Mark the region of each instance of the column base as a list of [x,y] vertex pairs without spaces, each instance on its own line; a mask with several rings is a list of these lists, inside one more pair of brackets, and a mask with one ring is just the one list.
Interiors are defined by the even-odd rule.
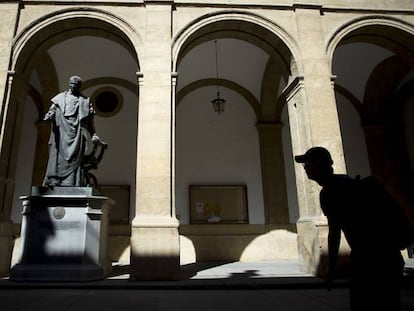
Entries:
[[144,217],[140,216],[135,218],[132,224],[131,237],[131,256],[130,261],[131,269],[130,280],[134,281],[149,280],[175,280],[179,278],[180,274],[180,251],[178,225],[178,220],[168,217]]
[[[329,227],[325,218],[317,217],[311,217],[307,218],[302,218],[297,222],[298,238],[299,267],[301,271],[321,277],[325,277],[329,267],[328,240],[328,235]],[[342,277],[346,277],[349,272],[349,255],[350,249],[343,236],[341,242],[341,246],[339,252],[335,269],[337,276]]]
[[323,271],[325,271],[327,267],[327,240],[328,228],[327,221],[319,218],[310,217],[308,218],[302,218],[298,220],[297,224],[298,236],[297,234],[298,243],[299,267],[301,271],[315,275],[323,275]]

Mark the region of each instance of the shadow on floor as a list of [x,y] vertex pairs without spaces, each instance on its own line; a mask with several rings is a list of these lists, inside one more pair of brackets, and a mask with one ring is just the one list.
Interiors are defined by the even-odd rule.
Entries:
[[[181,266],[177,279],[178,280],[185,280],[190,279],[195,276],[198,272],[221,266],[225,264],[232,263],[230,262],[198,262],[196,263],[187,264]],[[128,276],[130,273],[130,265],[124,264],[115,263],[112,265],[112,269],[107,278],[115,278],[123,276]],[[246,273],[240,273],[244,275]],[[253,273],[252,271],[248,273]]]

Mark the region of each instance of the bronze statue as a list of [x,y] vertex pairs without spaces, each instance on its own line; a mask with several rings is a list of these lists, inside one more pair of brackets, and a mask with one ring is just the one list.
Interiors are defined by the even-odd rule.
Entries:
[[[98,163],[102,158],[104,150],[107,148],[107,144],[101,141],[95,131],[94,118],[95,111],[89,98],[83,95],[80,91],[82,80],[79,76],[72,76],[69,80],[69,90],[60,93],[51,99],[52,103],[48,111],[44,117],[42,122],[51,122],[51,132],[49,142],[49,156],[46,173],[43,183],[44,186],[82,186],[89,185],[92,179],[96,185],[96,179],[93,175],[89,173],[89,169],[96,169]],[[94,147],[90,154],[86,154],[88,144],[89,140],[93,143]],[[96,156],[98,149],[100,149],[100,154]]]

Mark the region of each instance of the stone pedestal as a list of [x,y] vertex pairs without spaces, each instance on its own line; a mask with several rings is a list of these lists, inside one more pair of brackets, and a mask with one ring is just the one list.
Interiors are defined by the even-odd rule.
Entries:
[[107,198],[99,195],[95,188],[87,187],[33,187],[31,195],[21,197],[23,205],[23,215],[21,233],[21,247],[18,263],[12,267],[10,276],[12,280],[23,281],[87,281],[103,279],[110,269],[110,264],[107,254],[107,236],[108,212],[106,202]]

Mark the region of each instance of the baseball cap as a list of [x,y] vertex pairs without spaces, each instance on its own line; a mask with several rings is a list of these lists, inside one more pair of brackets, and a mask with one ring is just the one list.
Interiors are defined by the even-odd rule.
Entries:
[[308,161],[315,162],[321,162],[330,165],[334,164],[331,156],[329,152],[326,148],[317,146],[318,147],[313,147],[307,150],[305,154],[295,156],[295,161],[298,163],[304,163]]

